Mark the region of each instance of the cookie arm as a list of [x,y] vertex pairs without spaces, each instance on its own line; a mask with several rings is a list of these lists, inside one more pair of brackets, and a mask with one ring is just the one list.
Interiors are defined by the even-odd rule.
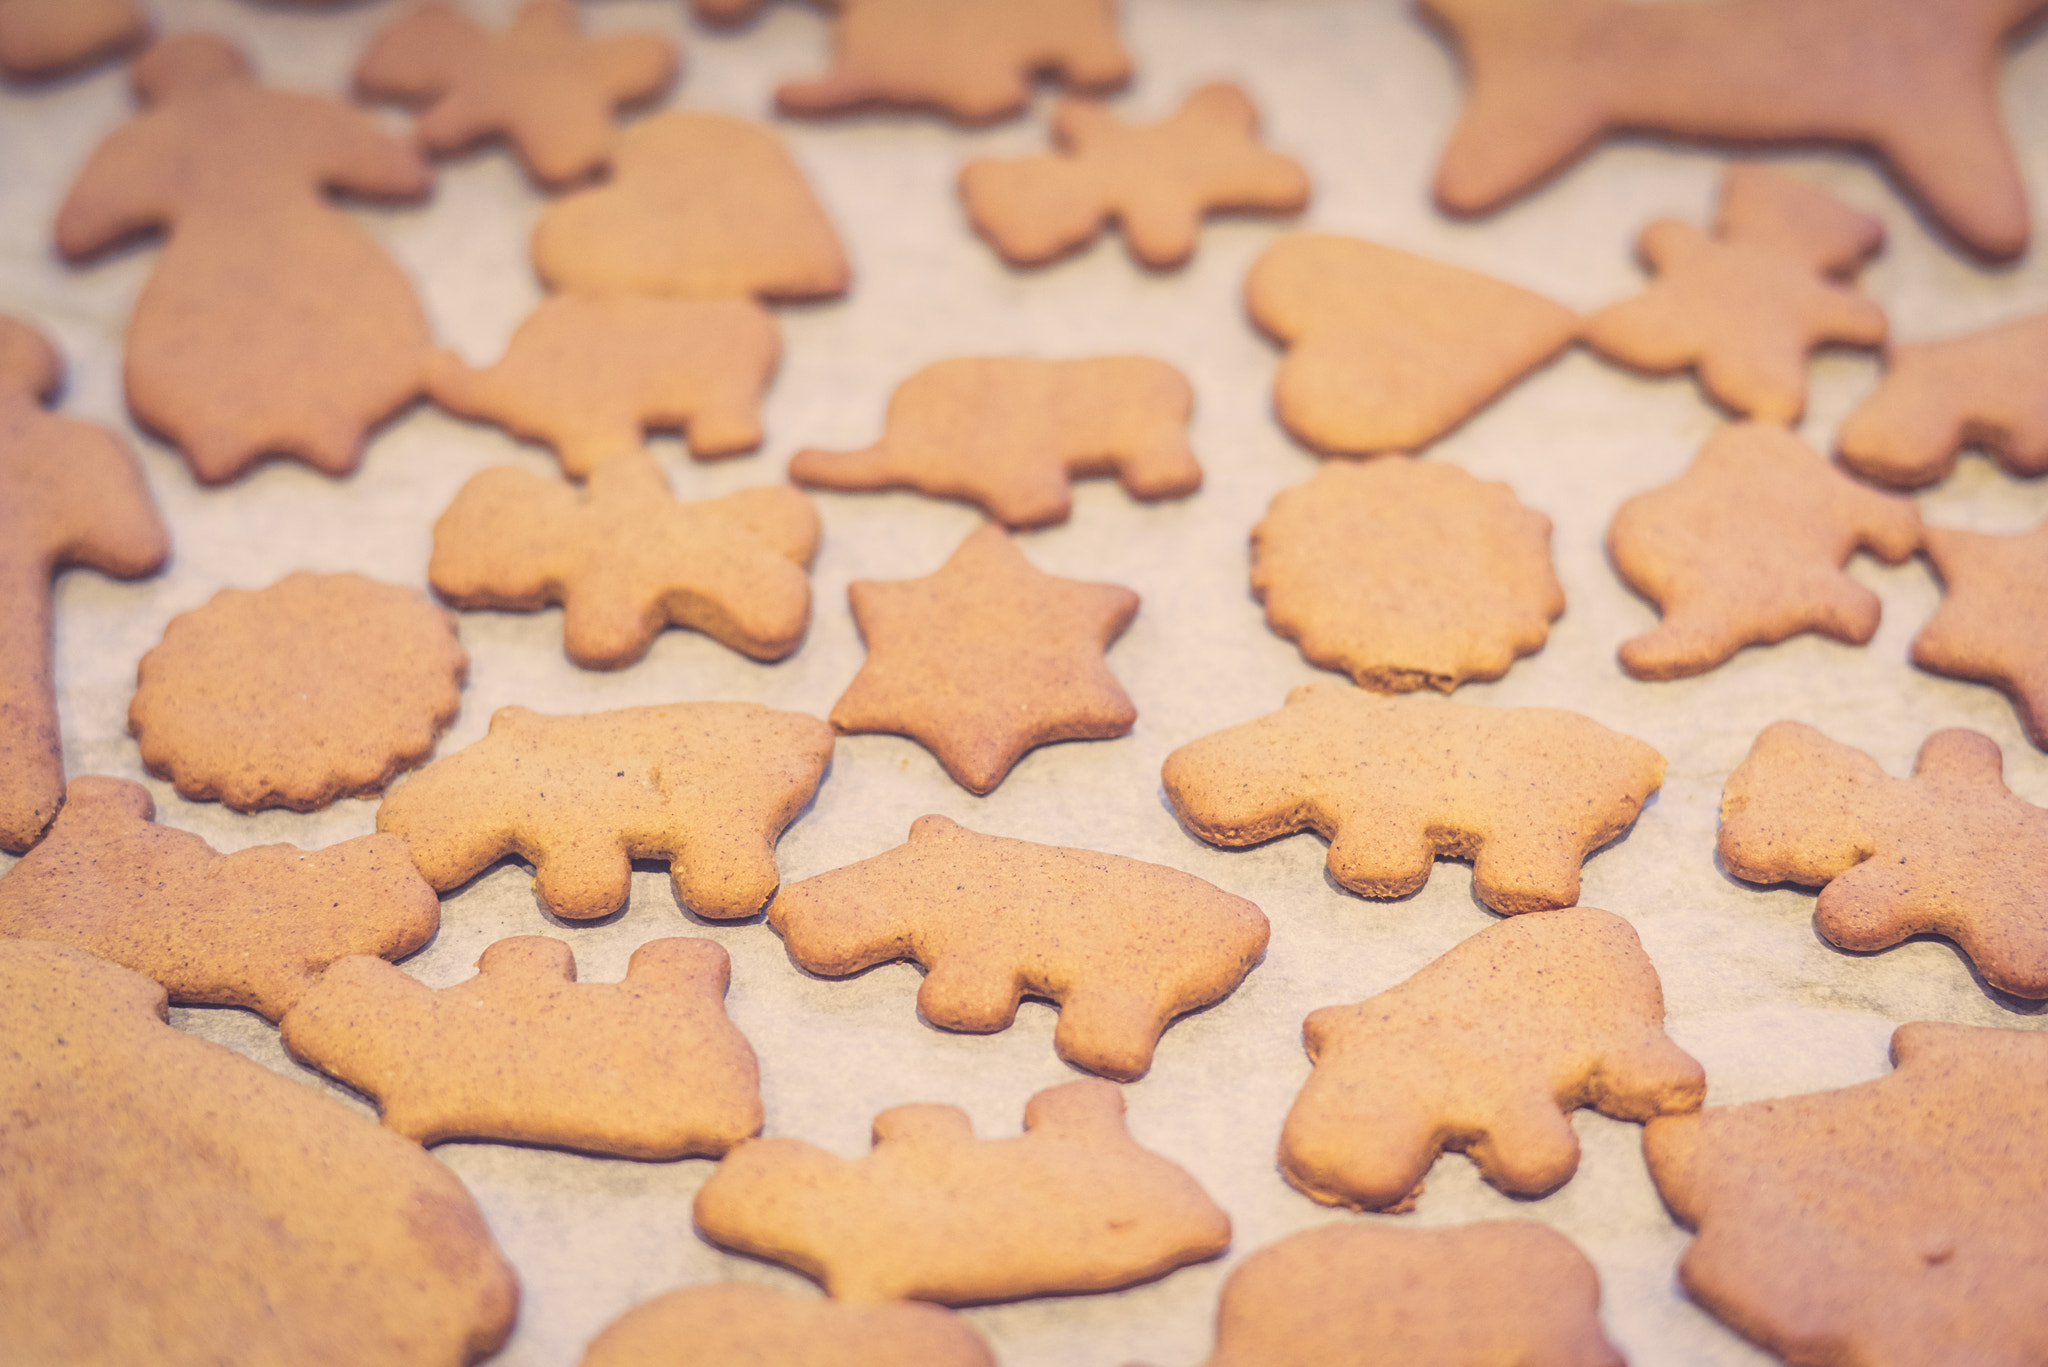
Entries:
[[112,132],[92,154],[61,205],[54,226],[56,244],[63,257],[74,262],[85,260],[118,244],[166,225],[180,208],[177,173],[183,164],[162,115],[146,114]]
[[381,201],[412,201],[424,197],[433,185],[431,168],[418,150],[385,134],[369,113],[306,96],[303,117],[314,128],[312,142],[318,149],[313,163],[321,185]]

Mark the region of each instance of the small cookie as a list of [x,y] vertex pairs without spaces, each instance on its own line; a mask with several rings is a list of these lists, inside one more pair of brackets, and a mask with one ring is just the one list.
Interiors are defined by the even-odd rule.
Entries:
[[1629,1122],[1697,1110],[1705,1094],[1705,1071],[1665,1035],[1661,982],[1629,922],[1602,910],[1575,907],[1498,922],[1468,938],[1399,985],[1355,1005],[1322,1008],[1307,1016],[1302,1037],[1315,1070],[1289,1110],[1279,1147],[1280,1170],[1294,1186],[1321,1202],[1367,1210],[1409,1209],[1429,1170],[1446,1148],[1466,1152],[1489,1183],[1517,1197],[1545,1196],[1575,1175],[1580,1152],[1569,1114],[1582,1106]]
[[2048,474],[2048,313],[2039,313],[1965,335],[1938,341],[1895,345],[1887,350],[1885,374],[1877,387],[1842,423],[1835,437],[1840,461],[1859,476],[1894,488],[1913,489],[1939,482],[1954,471],[1957,454],[1965,447],[1981,448],[2009,473],[2026,478]]
[[540,277],[551,289],[605,294],[794,300],[838,297],[847,290],[851,274],[839,237],[774,129],[727,115],[673,109],[638,122],[617,134],[608,181],[548,202],[542,209],[532,237],[532,257]]
[[355,470],[368,432],[420,393],[434,345],[409,277],[357,221],[328,201],[330,189],[383,200],[418,199],[431,187],[431,170],[413,148],[383,133],[371,115],[322,96],[260,88],[237,49],[210,34],[179,34],[159,42],[132,65],[131,77],[146,111],[115,130],[96,148],[56,217],[56,243],[74,262],[154,229],[167,238],[129,319],[123,372],[128,404],[138,422],[172,441],[204,484],[229,481],[269,455],[291,456],[330,476]]
[[772,316],[753,299],[701,300],[569,293],[548,296],[516,329],[503,357],[489,368],[470,368],[451,352],[441,352],[429,371],[428,390],[437,404],[461,416],[496,423],[519,437],[552,447],[569,478],[585,479],[603,457],[640,448],[644,428],[681,429],[693,458],[703,460],[750,451],[763,440],[758,408],[780,356],[780,339]]
[[826,1298],[799,1296],[748,1283],[729,1282],[685,1287],[640,1304],[608,1325],[586,1348],[581,1367],[743,1367],[998,1367],[992,1351],[964,1315],[916,1301],[872,1306],[848,1305]]
[[1297,643],[1310,663],[1347,673],[1361,686],[1385,693],[1429,688],[1448,693],[1467,680],[1500,678],[1517,658],[1539,651],[1566,602],[1550,561],[1551,519],[1522,505],[1506,483],[1478,480],[1458,467],[1394,456],[1364,462],[1330,461],[1307,483],[1281,491],[1252,532],[1251,585],[1276,633]]
[[1280,238],[1258,258],[1245,280],[1246,305],[1257,327],[1287,349],[1274,379],[1274,409],[1279,420],[1296,439],[1320,453],[1414,452],[1442,436],[1572,343],[1579,320],[1566,306],[1496,279],[1366,241],[1324,234],[1292,234]]
[[1698,1234],[1679,1262],[1679,1279],[1690,1296],[1734,1330],[1790,1362],[1854,1365],[2025,1364],[2048,1355],[2048,1135],[2042,1098],[2048,1091],[2048,1035],[2036,1030],[1997,1030],[1922,1021],[1901,1025],[1892,1036],[1893,1073],[1860,1085],[1652,1121],[1643,1138],[1648,1168],[1673,1216]]
[[756,660],[781,659],[800,645],[810,618],[808,568],[820,537],[817,515],[804,495],[785,484],[756,487],[698,503],[674,499],[660,468],[647,452],[629,448],[597,464],[584,490],[516,467],[495,467],[471,477],[436,523],[428,577],[436,592],[457,608],[532,611],[560,603],[566,654],[583,668],[620,668],[640,660],[665,625],[693,628]]
[[349,957],[327,971],[280,1022],[284,1043],[293,1055],[376,1100],[386,1128],[426,1146],[461,1138],[549,1145],[636,1159],[715,1157],[760,1130],[763,1117],[755,1052],[724,1012],[731,965],[725,950],[707,939],[675,938],[648,941],[634,951],[622,983],[579,983],[571,947],[545,935],[497,940],[484,951],[473,978],[438,991],[376,957]]
[[1754,884],[1789,882],[1821,889],[1814,908],[1814,926],[1830,943],[1862,953],[1886,949],[1915,934],[1934,932],[1954,940],[1990,985],[2027,999],[2048,999],[2048,811],[2014,795],[2002,782],[2002,754],[1990,738],[1961,728],[1938,731],[1922,744],[1911,779],[1893,779],[1868,755],[1799,722],[1781,721],[1766,728],[1724,786],[1717,850],[1727,871]]
[[1807,354],[1823,344],[1876,348],[1887,338],[1887,320],[1878,305],[1846,282],[1883,243],[1883,224],[1820,191],[1764,167],[1737,164],[1726,172],[1712,237],[1677,219],[1661,219],[1647,226],[1638,240],[1639,255],[1657,278],[1642,294],[1587,316],[1581,337],[1595,353],[1642,373],[1667,374],[1693,368],[1705,392],[1737,414],[1771,422],[1796,423],[1805,410]]
[[1183,1168],[1135,1144],[1125,1127],[1123,1094],[1112,1082],[1087,1078],[1038,1092],[1026,1105],[1022,1137],[977,1141],[965,1111],[937,1103],[897,1106],[875,1117],[873,1151],[858,1160],[842,1159],[802,1140],[766,1137],[736,1145],[699,1191],[693,1212],[699,1231],[722,1247],[784,1263],[821,1282],[830,1296],[855,1303],[917,1298],[953,1305],[1117,1289],[1223,1253],[1230,1239],[1230,1220]]
[[155,805],[146,788],[121,778],[89,776],[71,780],[65,805],[45,840],[0,878],[0,935],[71,944],[158,980],[176,1003],[245,1006],[276,1022],[328,966],[351,954],[400,959],[427,944],[440,923],[440,904],[396,837],[370,834],[313,852],[278,843],[220,855],[199,836],[154,823]]
[[889,399],[882,440],[858,451],[800,450],[789,463],[789,477],[801,485],[851,491],[905,488],[973,503],[1010,528],[1037,527],[1065,521],[1071,510],[1070,479],[1113,474],[1132,497],[1148,501],[1185,496],[1199,489],[1203,475],[1185,436],[1194,394],[1184,375],[1170,364],[1147,357],[1116,356],[1054,361],[1025,358],[954,358],[928,365],[900,383]]
[[140,44],[150,33],[149,19],[135,0],[0,0],[0,70],[13,77],[37,79],[79,70]]
[[753,19],[767,0],[690,0],[691,14],[701,22],[720,27],[734,26]]
[[1013,116],[1028,107],[1034,77],[1054,73],[1071,89],[1094,92],[1117,88],[1129,78],[1132,65],[1117,36],[1114,0],[837,0],[831,69],[820,78],[782,83],[776,93],[777,109],[786,115],[829,115],[876,107],[933,109],[962,124],[986,123]]
[[915,821],[907,845],[783,888],[766,913],[800,968],[837,977],[895,960],[913,959],[926,970],[917,1005],[925,1019],[944,1028],[985,1034],[1009,1028],[1024,995],[1047,999],[1061,1007],[1054,1048],[1074,1066],[1125,1082],[1148,1071],[1158,1039],[1172,1019],[1229,995],[1264,954],[1270,927],[1256,905],[1178,870],[1113,855],[980,834],[936,814]]
[[1062,579],[1034,568],[1000,527],[985,523],[968,536],[934,575],[903,581],[854,581],[848,591],[854,615],[869,650],[860,670],[831,711],[830,721],[842,733],[886,732],[908,736],[929,750],[956,782],[979,795],[993,790],[1027,751],[1061,740],[1114,738],[1129,733],[1137,711],[1103,657],[1138,612],[1139,595],[1122,586]]
[[371,98],[422,106],[414,131],[422,145],[439,154],[459,153],[493,136],[508,141],[531,179],[544,186],[558,186],[590,175],[607,164],[612,140],[614,108],[651,99],[674,80],[680,53],[671,40],[653,33],[628,33],[593,39],[580,36],[575,6],[568,0],[526,0],[504,32],[491,32],[448,0],[423,0],[378,31],[353,73],[357,89]]
[[757,913],[778,886],[774,841],[812,798],[832,755],[833,731],[815,717],[739,702],[697,702],[625,709],[577,716],[546,716],[516,705],[497,710],[485,738],[430,765],[387,797],[378,810],[378,829],[403,835],[424,878],[442,892],[458,886],[514,852],[535,865],[535,891],[546,910],[567,920],[606,917],[626,904],[634,858],[669,859],[675,896],[689,912],[719,920]]
[[205,604],[170,620],[161,642],[142,657],[128,721],[149,772],[172,781],[188,800],[218,800],[240,812],[279,806],[312,811],[344,796],[373,797],[399,772],[423,762],[456,714],[469,659],[457,639],[454,616],[415,591],[350,573],[318,574],[299,571],[260,591],[224,588]]
[[1069,99],[1061,102],[1051,115],[1056,154],[968,162],[959,178],[960,195],[972,225],[1014,266],[1041,265],[1092,242],[1113,218],[1120,224],[1129,253],[1149,268],[1162,269],[1181,265],[1193,255],[1202,218],[1213,212],[1296,213],[1308,204],[1310,181],[1298,162],[1259,144],[1257,110],[1238,85],[1217,81],[1194,90],[1170,118],[1148,125],[1127,125],[1099,102]]
[[1310,828],[1329,839],[1328,872],[1340,884],[1370,898],[1403,897],[1425,884],[1439,856],[1472,860],[1474,895],[1504,915],[1574,905],[1584,857],[1622,834],[1661,783],[1665,761],[1652,747],[1574,712],[1544,708],[1495,708],[1417,697],[1385,697],[1322,681],[1292,689],[1283,710],[1182,746],[1167,757],[1162,772],[1165,793],[1186,828],[1210,843],[1239,848]]
[[1923,549],[1941,577],[1946,596],[1911,645],[1914,664],[1941,675],[1993,684],[2012,699],[2024,731],[2036,747],[2048,751],[2048,519],[2026,533],[2004,536],[1941,528],[1926,528]]
[[1845,574],[1844,565],[1860,548],[1893,565],[1910,557],[1924,535],[1916,506],[1908,499],[1866,488],[1835,469],[1791,432],[1769,423],[1740,423],[1719,428],[1679,479],[1624,502],[1607,530],[1607,552],[1621,579],[1663,613],[1659,626],[1620,645],[1622,668],[1636,678],[1662,681],[1713,670],[1748,644],[1774,644],[1810,630],[1858,646],[1871,640],[1882,609],[1877,595]]

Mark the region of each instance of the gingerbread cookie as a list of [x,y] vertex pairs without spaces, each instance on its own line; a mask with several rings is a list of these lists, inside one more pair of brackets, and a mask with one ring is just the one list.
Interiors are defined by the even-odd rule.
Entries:
[[44,411],[61,384],[62,364],[48,342],[28,324],[0,314],[0,850],[20,853],[39,841],[64,799],[64,771],[53,669],[51,578],[59,568],[83,564],[120,578],[140,578],[160,569],[170,553],[169,539],[140,467],[125,443],[106,428]]
[[1790,1362],[1911,1365],[2031,1363],[2048,1355],[2048,1160],[2042,1097],[2048,1090],[2048,1033],[1913,1021],[1892,1035],[1892,1074],[1839,1090],[1726,1107],[1651,1122],[1643,1141],[1650,1172],[1672,1215],[1698,1235],[1679,1262],[1679,1280],[1691,1296],[1735,1331]]
[[1265,953],[1269,924],[1256,905],[1176,870],[1119,856],[979,834],[937,814],[915,821],[906,846],[781,889],[766,914],[797,964],[813,974],[846,975],[892,960],[913,959],[928,971],[917,997],[920,1014],[943,1028],[984,1034],[1009,1028],[1024,994],[1049,999],[1061,1008],[1054,1044],[1061,1057],[1078,1067],[1125,1082],[1148,1071],[1158,1039],[1173,1018],[1228,996]]
[[1549,708],[1495,708],[1417,697],[1385,697],[1321,681],[1292,689],[1283,710],[1182,746],[1168,756],[1161,773],[1166,794],[1187,829],[1210,843],[1239,848],[1310,828],[1329,839],[1328,872],[1340,884],[1371,898],[1402,897],[1425,884],[1438,857],[1470,858],[1475,896],[1504,915],[1569,906],[1577,901],[1583,858],[1623,833],[1663,778],[1664,760],[1652,747],[1577,713]]
[[882,440],[858,451],[799,450],[789,463],[789,476],[800,484],[840,490],[916,489],[929,495],[971,502],[1010,527],[1036,527],[1065,521],[1071,510],[1070,479],[1113,474],[1132,497],[1147,501],[1186,496],[1200,487],[1203,474],[1185,438],[1194,395],[1183,373],[1166,363],[1148,357],[1118,356],[1056,361],[1022,358],[954,358],[928,365],[901,383],[890,397]]
[[672,41],[654,33],[628,33],[593,39],[580,36],[575,6],[568,0],[525,0],[507,30],[492,33],[448,0],[423,0],[380,29],[355,69],[355,85],[368,97],[422,106],[415,130],[422,145],[437,153],[459,153],[489,138],[500,137],[511,145],[531,179],[544,186],[556,186],[592,175],[607,163],[613,135],[614,108],[652,99],[674,80],[680,53]]
[[11,77],[51,77],[87,67],[141,43],[149,35],[149,20],[135,0],[0,0],[0,71]]
[[873,1151],[858,1160],[842,1159],[801,1140],[769,1137],[737,1145],[700,1190],[693,1209],[699,1232],[722,1246],[789,1265],[821,1282],[830,1296],[855,1303],[915,1299],[961,1304],[1116,1289],[1219,1255],[1229,1245],[1230,1221],[1184,1169],[1134,1143],[1125,1127],[1123,1095],[1112,1082],[1086,1078],[1038,1092],[1026,1106],[1023,1136],[976,1141],[965,1111],[937,1103],[897,1106],[875,1117]]
[[352,574],[316,574],[299,571],[260,591],[224,588],[205,604],[170,620],[161,642],[142,657],[128,721],[150,773],[173,780],[181,797],[217,801],[242,812],[280,806],[310,812],[344,796],[373,797],[399,772],[423,762],[456,714],[469,659],[457,639],[453,615],[415,591]]
[[532,238],[533,261],[542,280],[553,289],[597,293],[713,298],[822,299],[845,293],[851,273],[837,234],[778,135],[765,125],[711,112],[673,110],[645,119],[618,133],[608,182],[550,201],[542,210]]
[[1658,680],[1686,677],[1715,668],[1748,644],[1773,644],[1810,630],[1858,646],[1868,642],[1879,624],[1879,596],[1847,576],[1843,566],[1860,548],[1894,565],[1911,556],[1924,536],[1918,512],[1911,500],[1867,488],[1843,475],[1783,427],[1745,422],[1718,429],[1678,480],[1627,500],[1616,512],[1607,534],[1607,554],[1624,581],[1663,613],[1659,626],[1620,645],[1619,662],[1635,678]]
[[8,1361],[17,1363],[306,1364],[394,1367],[474,1362],[498,1350],[513,1329],[519,1286],[471,1197],[448,1168],[323,1093],[165,1024],[165,989],[144,977],[66,945],[0,940],[0,1111],[0,1172],[7,1173],[9,1232],[0,1244]]
[[933,109],[962,124],[990,123],[1023,112],[1029,101],[1034,76],[1056,73],[1071,90],[1106,91],[1126,82],[1132,65],[1117,36],[1114,0],[837,0],[831,69],[820,78],[782,83],[776,93],[777,110],[788,115],[827,115],[874,107]]
[[1467,680],[1500,678],[1515,660],[1544,647],[1550,622],[1564,612],[1565,599],[1550,562],[1551,519],[1521,504],[1507,484],[1480,480],[1452,465],[1389,457],[1364,462],[1330,461],[1308,483],[1281,491],[1252,533],[1252,585],[1275,632],[1297,643],[1310,663],[1348,673],[1359,685],[1387,693],[1430,687],[1448,693]]
[[958,185],[970,222],[1009,263],[1021,266],[1041,265],[1093,241],[1112,218],[1120,224],[1128,251],[1148,268],[1161,269],[1182,265],[1194,252],[1202,219],[1212,212],[1296,213],[1308,203],[1310,180],[1298,162],[1259,144],[1257,111],[1238,85],[1217,81],[1194,90],[1170,118],[1148,125],[1126,125],[1099,102],[1063,100],[1051,115],[1057,154],[968,162]]
[[1963,336],[1932,342],[1893,345],[1887,352],[1886,373],[1876,389],[1843,421],[1835,437],[1841,462],[1863,478],[1897,488],[1918,488],[1943,480],[1954,470],[1957,453],[1965,447],[1981,448],[2009,473],[2027,478],[2048,473],[2048,313],[2038,313]]
[[686,1345],[691,1367],[991,1367],[998,1367],[988,1345],[963,1315],[921,1302],[853,1306],[825,1298],[798,1296],[747,1283],[729,1282],[685,1287],[643,1303],[611,1323],[589,1345],[578,1367],[675,1367],[679,1345]]
[[1139,607],[1138,595],[1122,586],[1067,580],[1032,567],[1000,527],[985,523],[968,536],[934,575],[903,581],[854,581],[848,595],[869,652],[859,672],[830,712],[831,723],[842,733],[885,732],[909,736],[930,751],[956,782],[979,795],[992,790],[1028,750],[1061,740],[1113,738],[1130,732],[1137,711],[1103,660],[1106,649],[1128,627]]
[[700,502],[677,501],[652,456],[631,448],[598,463],[585,490],[514,467],[494,467],[471,478],[436,523],[429,579],[437,593],[459,608],[530,611],[562,603],[564,644],[569,657],[584,668],[619,668],[638,661],[666,625],[694,628],[755,659],[776,660],[797,649],[809,624],[810,594],[807,571],[820,535],[817,515],[804,495],[785,484],[763,486]]
[[640,448],[644,428],[681,429],[693,457],[700,460],[742,453],[760,445],[760,400],[779,359],[780,340],[773,318],[753,299],[701,300],[570,293],[548,296],[517,328],[503,357],[489,368],[470,368],[451,352],[440,353],[429,372],[428,389],[435,402],[453,413],[501,425],[516,436],[550,445],[570,478],[585,479],[603,457]]
[[1717,851],[1728,872],[1754,883],[1791,882],[1821,889],[1814,910],[1815,927],[1827,941],[1863,953],[1886,949],[1917,933],[1937,933],[1955,941],[1991,986],[2032,1000],[2048,998],[2048,811],[2014,795],[2002,781],[2002,755],[1993,740],[1962,728],[1936,732],[1922,744],[1911,779],[1892,779],[1870,756],[1799,722],[1781,721],[1766,728],[1724,786]]
[[1247,308],[1258,327],[1287,349],[1273,383],[1275,415],[1294,437],[1318,452],[1367,454],[1419,450],[1461,423],[1525,375],[1553,358],[1573,341],[1578,318],[1561,304],[1493,278],[1370,242],[1334,235],[1294,234],[1280,238],[1255,261],[1244,286]]
[[2048,750],[2048,519],[2026,533],[2004,536],[1941,528],[1927,528],[1923,547],[1947,590],[1942,603],[1911,644],[1913,663],[1938,674],[1992,684],[2012,698],[2024,731],[2037,748]]
[[1578,1168],[1579,1146],[1568,1116],[1582,1106],[1630,1122],[1698,1109],[1706,1089],[1705,1071],[1665,1035],[1662,984],[1629,923],[1605,911],[1576,907],[1497,922],[1456,946],[1404,982],[1357,1005],[1320,1008],[1306,1017],[1302,1037],[1315,1070],[1290,1109],[1278,1151],[1281,1170],[1292,1184],[1318,1201],[1369,1210],[1409,1208],[1437,1157],[1447,1148],[1466,1152],[1490,1183],[1516,1196],[1543,1196],[1569,1180]]
[[1487,214],[1547,180],[1615,131],[1663,133],[1687,141],[1857,146],[1877,154],[1904,188],[1956,239],[1983,258],[2006,259],[2023,252],[2030,233],[2026,194],[2004,129],[1997,97],[1998,57],[2005,40],[2043,10],[2042,0],[1959,0],[1931,9],[1919,0],[1699,0],[1673,7],[1644,6],[1635,0],[1570,0],[1533,6],[1522,0],[1423,0],[1423,13],[1447,29],[1463,60],[1468,87],[1463,114],[1443,154],[1434,184],[1438,205],[1456,214]]
[[832,756],[833,730],[815,717],[739,702],[696,702],[549,717],[515,705],[498,709],[483,740],[435,762],[387,797],[378,812],[378,829],[403,835],[423,876],[440,891],[453,889],[514,852],[535,865],[535,891],[549,913],[583,921],[611,914],[627,902],[634,858],[668,859],[676,898],[688,911],[717,920],[749,916],[760,910],[779,883],[773,844],[813,795]]
[[738,25],[754,17],[767,0],[690,0],[690,11],[697,20],[714,26],[727,27]]
[[433,343],[409,278],[357,221],[328,202],[330,188],[385,200],[419,198],[431,186],[430,170],[414,149],[384,134],[370,115],[323,97],[255,86],[239,51],[209,34],[178,34],[159,43],[133,65],[132,80],[147,110],[106,137],[71,187],[56,220],[56,244],[74,262],[153,229],[167,237],[128,323],[124,357],[127,400],[136,420],[175,443],[201,482],[224,483],[267,456],[288,455],[332,476],[357,467],[367,432],[421,392]]
[[64,807],[45,840],[0,878],[0,935],[72,944],[159,981],[177,1003],[246,1006],[275,1022],[334,962],[352,954],[398,959],[426,945],[440,923],[440,902],[414,869],[403,842],[390,835],[369,835],[314,851],[276,843],[221,856],[198,836],[154,823],[155,802],[143,786],[119,778],[88,776],[71,780]]

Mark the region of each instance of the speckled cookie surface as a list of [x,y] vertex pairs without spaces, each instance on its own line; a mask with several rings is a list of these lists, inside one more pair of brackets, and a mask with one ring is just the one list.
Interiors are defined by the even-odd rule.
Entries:
[[1992,684],[2011,697],[2025,733],[2037,748],[2048,750],[2048,520],[2025,533],[1998,535],[1943,528],[1927,528],[1924,539],[1926,555],[1940,575],[1945,592],[1941,605],[1916,636],[1910,649],[1914,663],[1935,673]]
[[679,1345],[687,1345],[690,1367],[904,1367],[997,1367],[994,1355],[966,1318],[937,1306],[915,1302],[879,1305],[848,1305],[830,1299],[786,1293],[747,1283],[729,1282],[680,1288],[637,1306],[607,1326],[588,1346],[579,1367],[677,1367]]
[[1979,331],[1935,341],[1896,344],[1887,351],[1885,374],[1876,388],[1842,422],[1835,435],[1841,463],[1862,477],[1896,488],[1917,488],[1944,480],[1954,469],[1959,450],[1980,447],[2012,474],[2029,478],[2048,473],[2048,312],[2026,316]]

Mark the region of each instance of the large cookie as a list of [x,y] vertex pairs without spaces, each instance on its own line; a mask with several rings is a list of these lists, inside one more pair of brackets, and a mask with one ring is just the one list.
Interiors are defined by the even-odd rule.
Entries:
[[916,1301],[882,1305],[850,1305],[827,1298],[791,1294],[748,1283],[728,1282],[686,1287],[642,1303],[611,1323],[588,1346],[578,1367],[678,1367],[678,1345],[687,1345],[689,1367],[948,1367],[998,1367],[992,1351],[964,1315]]
[[2028,478],[2048,473],[2048,314],[2040,312],[1966,335],[1930,342],[1896,344],[1887,351],[1885,375],[1877,387],[1841,424],[1835,438],[1841,462],[1861,477],[1897,488],[1917,488],[1945,479],[1953,469],[1960,449],[1979,446],[2010,473]]
[[1945,593],[1942,603],[1911,644],[1913,663],[1939,674],[1992,684],[2011,697],[2026,735],[2037,747],[2048,751],[2048,519],[2028,532],[2005,536],[1942,528],[1927,528],[1924,550],[1941,577]]

